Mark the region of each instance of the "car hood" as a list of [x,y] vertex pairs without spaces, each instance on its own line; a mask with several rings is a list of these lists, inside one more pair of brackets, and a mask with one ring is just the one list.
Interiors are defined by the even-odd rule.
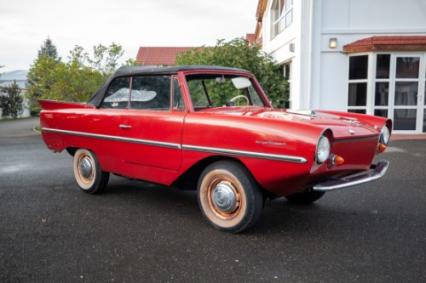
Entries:
[[201,112],[253,117],[265,119],[278,120],[293,121],[316,126],[325,129],[331,129],[335,138],[356,138],[368,136],[378,135],[380,132],[376,126],[367,123],[357,118],[334,114],[323,111],[302,110],[298,111],[255,107],[221,107],[202,110]]

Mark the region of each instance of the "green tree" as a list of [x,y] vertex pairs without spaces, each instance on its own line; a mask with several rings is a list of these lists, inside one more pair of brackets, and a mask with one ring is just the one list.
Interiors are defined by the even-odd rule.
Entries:
[[0,95],[0,108],[2,108],[2,116],[10,116],[14,119],[15,119],[22,113],[23,109],[22,102],[23,104],[23,99],[21,95],[20,96],[21,91],[19,87],[16,82],[15,80],[11,85],[3,87],[0,90],[3,94],[4,95]]
[[38,52],[38,58],[44,57],[48,57],[53,59],[55,60],[59,60],[58,55],[56,46],[55,46],[50,38],[47,38],[43,43],[43,44]]
[[31,107],[31,111],[36,113],[40,110],[38,105],[37,100],[44,97],[49,91],[56,80],[55,75],[55,71],[59,65],[63,64],[62,62],[52,58],[48,56],[41,56],[36,59],[30,69],[27,77],[28,81],[27,86],[27,96],[29,100]]
[[43,94],[50,88],[54,80],[52,73],[58,63],[59,65],[61,61],[58,56],[57,49],[50,38],[47,38],[43,43],[38,52],[38,55],[30,69],[27,77],[28,81],[27,86],[28,90],[27,94],[31,107],[31,112],[35,113],[39,112],[39,106],[37,100],[41,98]]
[[288,82],[283,78],[281,67],[275,64],[271,56],[264,53],[257,45],[249,46],[248,42],[241,38],[237,38],[230,41],[218,40],[216,46],[212,47],[196,48],[183,53],[179,54],[176,61],[178,65],[217,65],[240,68],[248,70],[255,75],[275,107],[283,107],[288,100]]
[[119,64],[119,61],[124,54],[122,46],[113,42],[109,46],[105,46],[101,44],[97,45],[93,47],[93,51],[91,55],[86,52],[82,46],[76,45],[73,50],[71,50],[69,58],[69,62],[76,61],[79,65],[84,66],[88,66],[102,73],[107,76],[111,75],[117,68]]
[[[99,45],[93,47],[93,53],[89,54],[83,47],[77,45],[70,51],[67,62],[60,61],[48,56],[41,56],[36,59],[30,69],[28,77],[29,82],[28,87],[28,95],[32,103],[32,110],[37,113],[40,109],[36,100],[41,99],[50,99],[79,102],[87,101],[90,97],[106,80],[115,70],[118,67],[120,58],[124,55],[123,48],[117,44],[113,43],[109,46]],[[129,60],[125,64],[132,64],[133,61]]]

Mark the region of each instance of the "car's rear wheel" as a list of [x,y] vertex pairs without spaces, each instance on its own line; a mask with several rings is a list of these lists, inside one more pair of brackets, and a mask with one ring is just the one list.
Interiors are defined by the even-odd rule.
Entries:
[[313,191],[305,191],[307,192],[302,192],[293,194],[288,196],[286,196],[286,198],[290,203],[303,205],[307,205],[312,203],[318,200],[324,196],[325,192]]
[[102,171],[98,160],[93,152],[89,150],[85,149],[78,149],[74,155],[73,163],[73,167],[75,179],[78,185],[82,191],[93,194],[101,192],[108,184],[109,177],[109,173]]
[[261,214],[263,206],[263,195],[260,189],[248,171],[241,165],[235,162],[227,161],[219,161],[210,165],[204,170],[199,179],[198,186],[198,202],[204,216],[213,226],[220,230],[236,233],[244,230],[254,225],[259,218]]

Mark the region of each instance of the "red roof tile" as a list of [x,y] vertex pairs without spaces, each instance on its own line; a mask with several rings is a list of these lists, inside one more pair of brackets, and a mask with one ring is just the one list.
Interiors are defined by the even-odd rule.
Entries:
[[140,47],[136,59],[136,63],[146,65],[175,65],[176,61],[176,56],[180,53],[182,53],[196,47]]
[[246,35],[246,39],[249,44],[254,44],[256,40],[256,35],[253,33],[247,33]]
[[426,51],[426,36],[374,36],[366,38],[351,43],[344,46],[343,49],[346,53],[364,52],[375,51]]

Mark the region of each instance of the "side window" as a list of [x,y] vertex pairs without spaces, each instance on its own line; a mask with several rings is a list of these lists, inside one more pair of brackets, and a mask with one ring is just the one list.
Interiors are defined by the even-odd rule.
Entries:
[[130,77],[121,77],[113,80],[108,89],[106,93],[103,101],[101,105],[102,108],[110,108],[123,109],[128,107],[129,95],[130,91],[129,89]]
[[132,82],[132,88],[130,98],[130,107],[133,109],[140,109],[163,110],[170,110],[170,76],[134,76]]
[[182,110],[185,108],[184,105],[183,99],[180,88],[177,78],[173,77],[173,109],[178,110]]
[[202,80],[188,80],[188,86],[191,96],[192,102],[195,108],[196,107],[208,107],[210,104],[207,95],[205,91],[205,84],[203,87],[203,83]]

